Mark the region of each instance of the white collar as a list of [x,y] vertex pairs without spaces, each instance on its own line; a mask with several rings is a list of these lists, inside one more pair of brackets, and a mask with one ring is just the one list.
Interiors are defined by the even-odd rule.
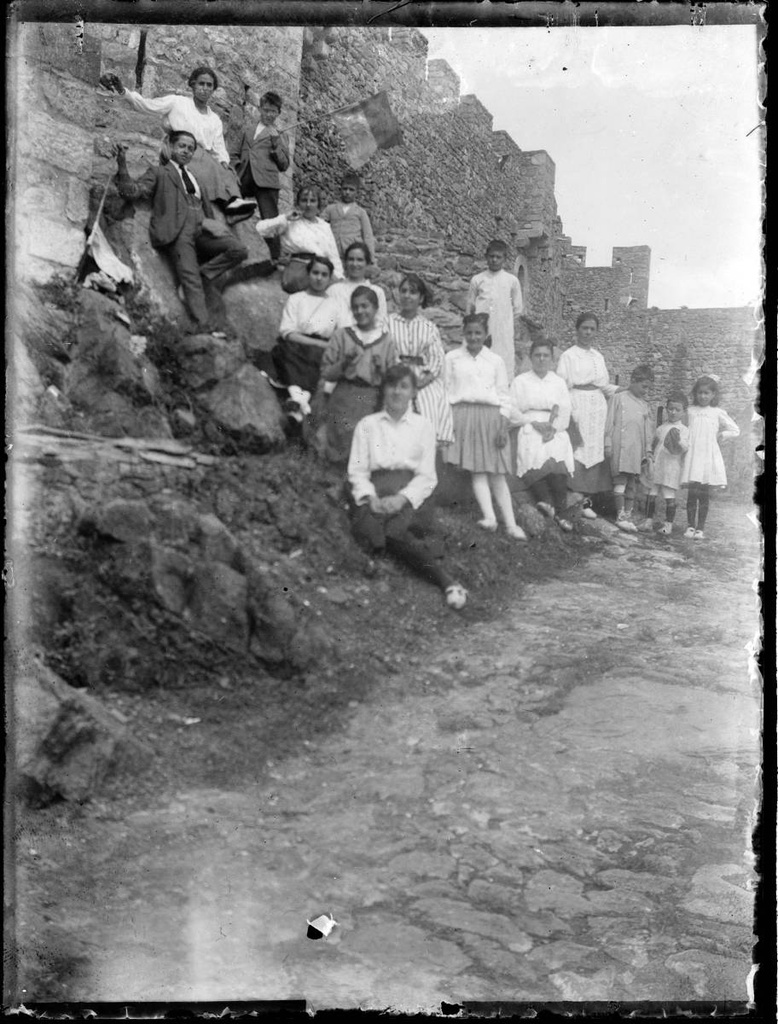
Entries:
[[382,409],[379,415],[385,420],[389,421],[393,424],[408,423],[414,412],[409,404],[409,407],[403,415],[398,420],[391,416],[386,409]]

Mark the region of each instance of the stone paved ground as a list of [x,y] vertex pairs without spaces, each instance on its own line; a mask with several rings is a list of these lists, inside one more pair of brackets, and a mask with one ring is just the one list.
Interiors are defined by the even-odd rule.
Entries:
[[[554,580],[528,587],[521,602],[499,621],[464,625],[458,648],[432,646],[428,659],[415,659],[328,741],[304,746],[271,768],[269,780],[238,792],[191,790],[120,822],[92,821],[78,843],[88,877],[75,876],[57,898],[84,953],[70,986],[73,1000],[216,1000],[306,998],[316,1006],[435,1007],[443,1000],[745,1000],[750,961],[753,876],[748,853],[758,759],[759,689],[749,676],[746,646],[755,634],[758,532],[741,508],[718,508],[719,539],[705,543],[624,537],[602,522],[599,527],[614,543]],[[340,925],[325,942],[305,939],[306,919],[331,911]],[[39,836],[37,856],[52,848]]]

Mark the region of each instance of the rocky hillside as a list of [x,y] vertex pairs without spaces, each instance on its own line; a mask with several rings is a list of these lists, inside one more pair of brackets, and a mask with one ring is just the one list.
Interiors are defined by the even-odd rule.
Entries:
[[[119,694],[142,695],[144,708],[167,704],[171,694],[249,693],[268,707],[265,743],[289,742],[289,729],[321,728],[344,705],[432,632],[455,629],[494,610],[523,575],[551,572],[567,556],[554,535],[539,540],[544,522],[526,506],[518,517],[538,538],[529,554],[502,538],[476,537],[467,493],[454,477],[443,482],[441,523],[456,571],[473,595],[464,617],[447,612],[437,592],[388,563],[374,565],[350,541],[340,473],[285,440],[285,418],[275,393],[254,364],[275,337],[260,324],[284,299],[276,279],[240,283],[227,292],[234,326],[227,338],[183,335],[175,316],[160,313],[159,287],[109,296],[64,279],[17,293],[14,341],[16,393],[13,404],[12,533],[17,621],[18,703],[20,781],[33,800],[87,799],[116,764],[136,769],[155,760],[132,721],[107,715],[102,704]],[[257,333],[241,332],[250,314]],[[504,573],[508,556],[517,573]]]

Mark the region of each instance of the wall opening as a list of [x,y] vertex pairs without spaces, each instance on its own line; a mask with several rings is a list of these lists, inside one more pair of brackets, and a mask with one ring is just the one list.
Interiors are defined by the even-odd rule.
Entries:
[[610,304],[610,300],[607,298],[605,298],[604,303],[604,310],[605,312],[609,312]]

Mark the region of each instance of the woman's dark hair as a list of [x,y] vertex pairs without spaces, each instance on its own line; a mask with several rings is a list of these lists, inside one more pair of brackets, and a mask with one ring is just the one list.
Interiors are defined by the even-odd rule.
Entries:
[[422,308],[427,306],[431,298],[429,286],[421,277],[414,273],[407,273],[402,278],[399,286],[401,289],[403,285],[408,284],[421,295],[421,300],[420,304]]
[[654,373],[652,368],[646,364],[640,364],[631,370],[630,379],[630,383],[647,382],[654,382]]
[[322,256],[314,255],[308,262],[306,265],[306,269],[309,274],[315,264],[319,264],[327,267],[331,277],[334,272],[334,265],[329,258]]
[[465,327],[472,323],[478,323],[488,334],[489,324],[489,316],[487,313],[479,312],[467,313],[463,318],[463,327]]
[[365,257],[367,265],[372,263],[372,255],[370,249],[364,242],[354,241],[345,249],[344,256],[344,260],[348,258],[349,254],[353,251],[357,250],[361,250]]
[[412,382],[414,395],[417,390],[415,376],[410,366],[402,363],[398,363],[388,368],[383,376],[380,387],[380,408],[382,408],[385,389],[389,386],[395,385],[405,378],[410,379]]
[[703,374],[695,383],[691,392],[691,399],[693,404],[696,404],[698,391],[703,385],[713,391],[713,397],[710,404],[713,406],[718,406],[719,393],[720,389],[718,382],[709,376]]
[[585,322],[589,320],[594,321],[599,330],[599,319],[593,312],[583,312],[576,318],[575,324],[576,330]]
[[493,240],[488,243],[485,251],[487,255],[493,252],[502,254],[507,256],[508,250],[507,244],[501,240]]
[[358,189],[361,183],[359,176],[353,172],[346,172],[341,180],[341,185],[352,185]]
[[282,101],[280,95],[273,91],[267,91],[260,97],[260,105],[271,105],[275,107],[280,111],[282,108]]
[[672,403],[680,404],[685,411],[688,407],[688,401],[686,395],[679,390],[673,390],[667,397],[666,402],[666,406]]
[[190,75],[187,84],[191,88],[200,76],[206,74],[212,78],[214,85],[214,92],[219,88],[218,78],[215,72],[210,66],[203,65],[195,68]]
[[365,285],[359,285],[352,293],[350,299],[350,305],[353,307],[354,300],[359,297],[367,297],[376,311],[378,310],[379,304],[378,296],[374,289]]
[[320,206],[321,202],[321,192],[315,187],[308,184],[302,184],[297,190],[295,197],[295,202],[299,203],[302,196],[307,193],[313,194],[316,198]]
[[541,338],[537,338],[531,342],[529,354],[531,356],[538,348],[547,348],[553,355],[554,343],[549,339]]

